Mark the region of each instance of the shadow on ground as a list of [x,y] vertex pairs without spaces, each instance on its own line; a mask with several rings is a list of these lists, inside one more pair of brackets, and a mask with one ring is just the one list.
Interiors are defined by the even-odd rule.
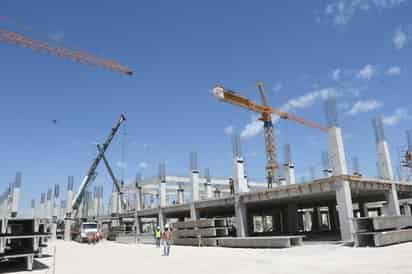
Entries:
[[[14,273],[23,272],[27,271],[26,266],[26,264],[24,260],[12,260],[14,261],[2,262],[0,264],[0,273]],[[34,260],[33,267],[33,271],[38,270],[46,270],[50,268],[46,265],[36,260]]]

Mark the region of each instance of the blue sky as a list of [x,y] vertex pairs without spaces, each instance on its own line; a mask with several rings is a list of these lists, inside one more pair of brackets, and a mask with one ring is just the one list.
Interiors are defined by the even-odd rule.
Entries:
[[[263,137],[255,116],[246,110],[219,102],[208,93],[218,83],[259,101],[256,85],[257,80],[263,80],[272,106],[280,108],[325,125],[322,100],[331,93],[337,96],[340,120],[343,129],[349,167],[351,157],[358,156],[363,173],[375,176],[375,145],[370,119],[378,114],[384,116],[386,135],[396,164],[396,148],[405,143],[404,131],[411,128],[411,90],[412,0],[282,1],[123,1],[99,1],[35,1],[1,1],[1,14],[34,29],[25,35],[44,41],[43,33],[56,43],[83,50],[128,65],[136,73],[131,77],[35,53],[30,50],[2,43],[0,47],[1,93],[0,108],[2,131],[0,146],[0,189],[4,189],[13,178],[16,171],[22,171],[24,199],[22,206],[26,207],[31,196],[39,197],[40,193],[55,183],[66,184],[68,175],[74,175],[77,187],[96,151],[93,142],[103,141],[121,112],[128,117],[127,125],[116,138],[107,155],[120,178],[124,167],[124,179],[130,179],[139,171],[146,177],[156,175],[159,162],[166,161],[168,174],[188,174],[189,151],[198,151],[201,170],[208,166],[213,176],[230,177],[231,146],[228,134],[232,129],[240,133],[249,177],[263,181],[265,160]],[[325,134],[290,122],[281,121],[276,124],[278,147],[290,142],[298,178],[308,175],[309,165],[315,165],[319,177],[321,166],[321,151],[327,148]],[[104,184],[106,194],[111,188],[105,169],[99,168],[98,184]],[[0,29],[22,31],[10,23],[0,21]],[[60,121],[57,125],[52,123],[53,118]],[[122,153],[123,143],[127,153]]]

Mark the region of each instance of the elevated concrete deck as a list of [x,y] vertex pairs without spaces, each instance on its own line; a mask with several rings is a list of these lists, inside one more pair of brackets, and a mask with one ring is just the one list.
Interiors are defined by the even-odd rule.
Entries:
[[298,230],[298,214],[297,210],[306,208],[327,207],[330,215],[329,220],[331,224],[329,229],[332,231],[339,231],[339,221],[336,215],[337,197],[336,193],[340,183],[344,180],[349,185],[352,203],[357,203],[361,204],[373,202],[384,201],[387,199],[387,194],[391,192],[394,186],[400,200],[412,198],[412,184],[401,182],[345,175],[341,175],[317,180],[305,183],[274,187],[273,189],[238,194],[233,196],[223,198],[203,200],[192,203],[188,203],[177,205],[170,205],[160,208],[143,209],[135,213],[127,213],[130,214],[135,214],[140,218],[148,217],[149,218],[167,218],[161,222],[166,222],[166,219],[176,218],[181,219],[188,218],[197,219],[201,218],[228,217],[238,216],[236,204],[244,206],[244,217],[245,230],[243,235],[249,235],[252,228],[252,217],[255,215],[266,215],[273,216],[273,220],[279,223],[280,228],[273,230],[271,235],[280,235],[295,234]]

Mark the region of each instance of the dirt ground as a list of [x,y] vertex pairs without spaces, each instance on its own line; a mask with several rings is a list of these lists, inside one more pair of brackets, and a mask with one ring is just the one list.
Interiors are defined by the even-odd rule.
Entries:
[[[354,248],[330,244],[308,245],[286,249],[237,249],[202,247],[189,247],[171,246],[171,256],[163,257],[160,250],[154,246],[148,245],[128,245],[109,242],[103,242],[94,246],[83,244],[58,241],[51,244],[45,253],[52,254],[55,245],[56,250],[55,267],[53,271],[53,257],[38,258],[33,273],[55,274],[95,274],[134,274],[139,273],[160,274],[232,274],[270,273],[283,274],[293,273],[298,274],[328,274],[359,273],[408,274],[412,273],[412,243],[398,245],[381,248]],[[26,271],[16,271],[0,266],[0,273],[26,273]]]

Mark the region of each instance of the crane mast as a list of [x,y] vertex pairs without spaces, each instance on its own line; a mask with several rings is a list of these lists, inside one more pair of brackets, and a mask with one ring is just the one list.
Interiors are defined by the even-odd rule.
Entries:
[[[277,182],[275,174],[276,170],[278,167],[276,159],[276,148],[274,138],[275,137],[272,119],[272,115],[270,111],[265,111],[261,113],[260,120],[264,122],[264,134],[266,153],[267,163],[266,168],[268,188],[272,188],[273,183]],[[259,90],[263,105],[264,107],[269,107],[268,100],[264,91],[263,83],[260,80],[257,85]]]
[[212,94],[219,100],[242,107],[251,111],[261,114],[259,118],[264,124],[264,129],[265,145],[267,162],[266,169],[268,184],[268,188],[271,188],[276,179],[275,173],[278,166],[276,159],[276,147],[274,137],[274,132],[272,118],[272,114],[276,115],[285,120],[290,120],[300,124],[326,132],[328,131],[328,129],[318,124],[297,116],[270,107],[263,87],[263,83],[259,81],[258,86],[259,91],[262,101],[262,106],[256,103],[243,96],[242,96],[231,90],[229,90],[220,85],[215,86],[212,90]]
[[90,182],[91,182],[95,174],[96,169],[98,165],[104,156],[104,154],[111,143],[114,137],[122,123],[126,120],[125,116],[122,114],[118,120],[114,128],[113,127],[105,142],[99,151],[97,156],[93,161],[86,174],[73,201],[72,205],[72,209],[77,211],[82,201],[85,190]]

